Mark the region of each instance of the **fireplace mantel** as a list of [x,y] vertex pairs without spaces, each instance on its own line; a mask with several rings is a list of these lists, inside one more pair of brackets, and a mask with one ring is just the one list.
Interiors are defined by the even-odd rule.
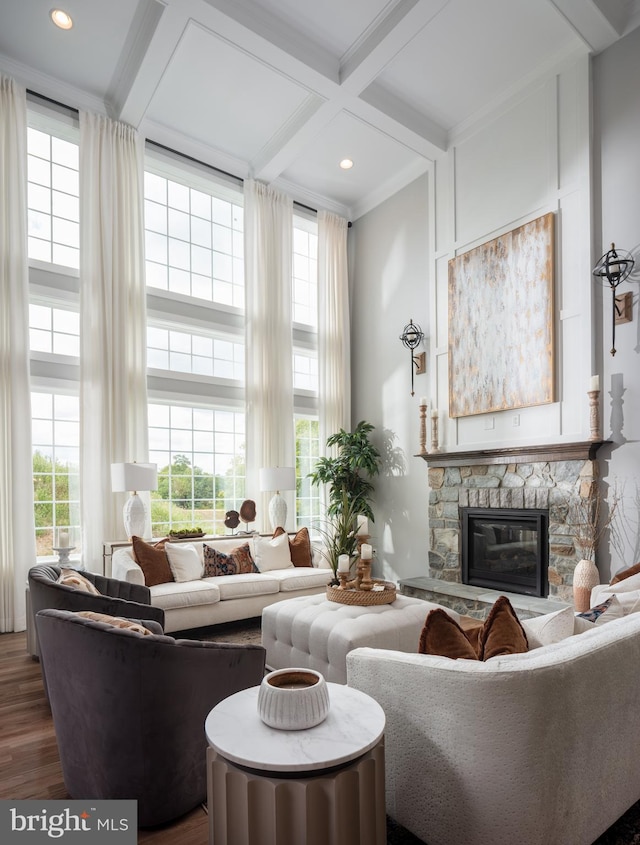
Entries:
[[471,465],[493,465],[498,464],[549,461],[594,460],[597,452],[601,446],[613,443],[608,441],[583,441],[570,443],[540,444],[532,446],[525,446],[494,448],[483,450],[455,451],[447,451],[418,453],[415,457],[420,457],[433,467],[451,467]]

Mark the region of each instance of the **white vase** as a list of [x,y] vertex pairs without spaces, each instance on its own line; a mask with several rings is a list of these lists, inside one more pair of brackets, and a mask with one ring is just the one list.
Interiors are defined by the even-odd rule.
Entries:
[[324,677],[317,671],[304,668],[293,668],[276,670],[266,675],[262,680],[258,694],[258,713],[262,721],[270,727],[282,730],[301,730],[311,728],[324,720],[329,712],[329,693]]
[[574,604],[577,612],[583,612],[589,610],[591,593],[592,589],[601,582],[598,569],[594,562],[586,559],[581,559],[577,564],[574,570],[573,577],[573,584]]

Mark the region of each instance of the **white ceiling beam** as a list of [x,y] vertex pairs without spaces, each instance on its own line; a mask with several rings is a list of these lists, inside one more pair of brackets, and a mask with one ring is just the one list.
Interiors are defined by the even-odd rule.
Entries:
[[380,75],[383,70],[425,26],[429,24],[451,0],[402,0],[383,18],[375,23],[350,53],[344,57],[340,70],[340,82],[344,88],[354,94],[359,94]]
[[374,124],[388,135],[421,155],[431,159],[447,149],[448,141],[448,131],[425,115],[416,111],[380,86],[372,85],[357,99],[353,99],[349,106],[349,110],[368,122]]
[[119,91],[120,106],[117,118],[135,127],[139,127],[165,70],[181,39],[189,20],[188,6],[182,3],[178,5],[167,4],[155,27],[143,57],[138,56],[138,70],[134,80],[130,81],[127,93]]
[[592,0],[547,0],[550,4],[571,27],[593,53],[600,52],[608,47],[618,39],[620,34],[612,22]]
[[135,14],[108,90],[106,94],[106,100],[115,116],[121,114],[127,99],[136,80],[137,75],[166,6],[162,0],[139,0]]
[[342,100],[334,98],[328,101],[322,101],[317,97],[309,97],[292,117],[255,157],[251,163],[251,169],[255,178],[270,182],[278,178],[299,155],[304,152],[318,135],[343,108]]

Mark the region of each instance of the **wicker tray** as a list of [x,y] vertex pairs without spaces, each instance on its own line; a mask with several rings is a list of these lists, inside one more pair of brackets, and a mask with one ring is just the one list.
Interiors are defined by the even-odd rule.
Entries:
[[362,606],[373,606],[391,603],[396,600],[396,588],[393,583],[381,580],[372,579],[374,584],[383,584],[384,590],[369,591],[352,589],[342,590],[337,587],[331,585],[327,587],[326,595],[328,600],[344,604]]

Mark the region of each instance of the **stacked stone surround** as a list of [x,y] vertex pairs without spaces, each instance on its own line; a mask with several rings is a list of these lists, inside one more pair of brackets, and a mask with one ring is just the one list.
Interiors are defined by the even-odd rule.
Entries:
[[470,463],[457,466],[437,465],[431,455],[429,471],[429,545],[428,568],[430,577],[449,582],[461,583],[461,507],[524,509],[543,509],[549,511],[549,540],[548,597],[571,603],[573,571],[582,554],[577,541],[575,525],[571,523],[572,504],[577,498],[586,499],[592,494],[597,477],[597,461],[590,459],[488,463]]

